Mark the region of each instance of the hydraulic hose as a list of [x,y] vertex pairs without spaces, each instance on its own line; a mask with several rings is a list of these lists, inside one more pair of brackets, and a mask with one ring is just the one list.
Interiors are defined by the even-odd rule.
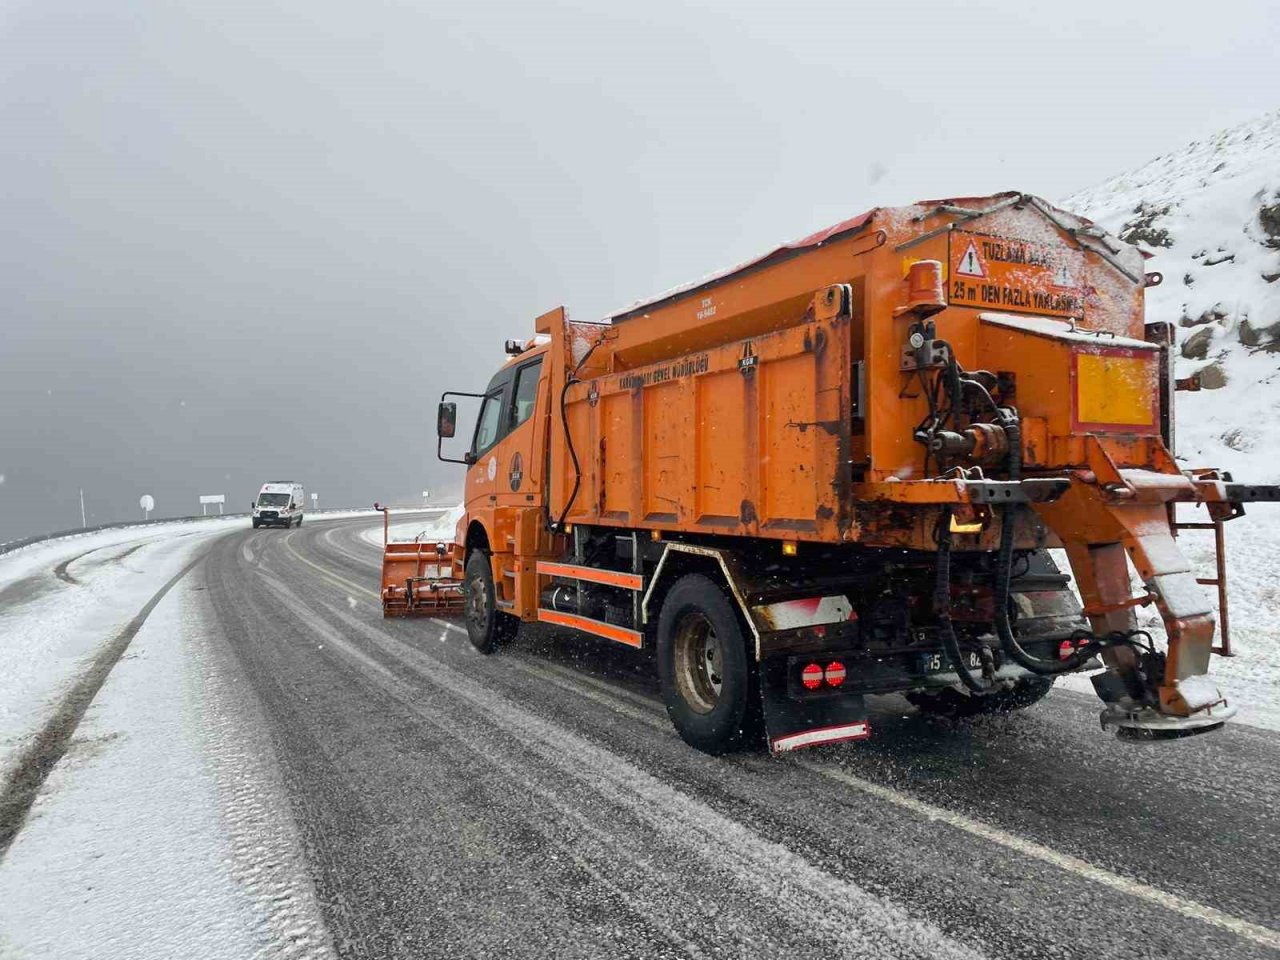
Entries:
[[[1001,506],[1001,533],[996,565],[994,589],[995,624],[1002,651],[1015,662],[1032,673],[1044,676],[1056,675],[1078,669],[1089,655],[1077,649],[1067,659],[1055,661],[1044,660],[1027,653],[1018,642],[1009,619],[1009,596],[1018,506],[1012,502]],[[1008,472],[1010,481],[1018,482],[1021,478],[1022,456],[1019,419],[1014,413],[1007,416],[1003,425],[1009,442]]]
[[[994,581],[994,623],[1002,650],[1011,660],[1033,673],[1044,676],[1060,674],[1078,669],[1092,653],[1092,649],[1076,649],[1067,659],[1055,661],[1045,660],[1031,655],[1018,643],[1009,618],[1010,585],[1019,505],[1007,502],[1001,508],[1001,530]],[[930,419],[935,429],[945,426],[948,420],[958,417],[965,385],[972,388],[992,409],[1006,434],[1009,448],[1007,463],[1008,479],[1013,482],[1021,481],[1022,463],[1020,420],[1014,408],[1001,408],[983,384],[974,378],[966,377],[953,357],[935,382],[935,390],[944,389],[950,403],[949,410],[939,412],[937,402],[930,396]],[[934,601],[943,645],[963,684],[974,693],[985,692],[983,686],[975,680],[963,662],[950,617],[950,592],[951,508],[947,507],[943,512],[938,539],[937,578]],[[928,469],[928,454],[926,450],[926,473]]]
[[566,380],[561,392],[559,402],[561,419],[567,448],[574,468],[575,478],[571,493],[559,518],[553,526],[553,530],[563,530],[565,520],[575,501],[581,485],[581,466],[573,443],[568,420],[565,401],[569,388],[579,381],[571,374]]
[[939,526],[934,599],[934,610],[937,618],[939,634],[945,651],[962,684],[973,693],[981,695],[988,691],[983,683],[972,675],[963,660],[950,615],[951,570],[950,566],[952,539],[950,528],[952,513],[951,506],[945,506],[942,511]]
[[575,501],[580,489],[582,476],[580,462],[572,438],[568,420],[565,401],[570,387],[583,381],[578,379],[578,374],[591,356],[604,340],[602,337],[590,346],[571,372],[567,376],[559,398],[560,413],[566,444],[574,469],[575,479],[570,495],[559,518],[552,527],[553,531],[563,530],[565,521]]

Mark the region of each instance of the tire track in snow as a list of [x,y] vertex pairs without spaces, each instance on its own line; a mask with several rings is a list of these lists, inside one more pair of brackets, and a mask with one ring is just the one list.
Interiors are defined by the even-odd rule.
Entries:
[[[88,550],[65,560],[56,565],[53,569],[54,575],[60,580],[71,585],[82,586],[82,581],[69,572],[70,565],[79,561],[90,555],[108,549],[113,545],[109,545]],[[121,561],[143,547],[155,542],[154,538],[142,541],[126,549],[121,553],[105,558],[93,566],[100,566]]]
[[105,548],[100,547],[81,553],[63,561],[53,568],[53,572],[56,577],[66,583],[77,586],[81,585],[80,581],[68,572],[69,566],[82,558]]

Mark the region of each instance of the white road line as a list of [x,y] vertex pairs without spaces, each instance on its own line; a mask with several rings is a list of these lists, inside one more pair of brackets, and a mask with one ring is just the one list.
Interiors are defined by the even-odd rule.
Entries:
[[823,767],[811,761],[799,761],[798,765],[819,775],[898,806],[931,820],[938,821],[1028,857],[1036,859],[1083,878],[1160,906],[1180,915],[1214,925],[1260,945],[1273,949],[1280,949],[1280,932],[1225,913],[1217,909],[1123,876],[990,825],[953,812],[848,773]]
[[[913,812],[930,820],[938,821],[1018,853],[1041,861],[1080,877],[1160,906],[1180,915],[1216,926],[1257,944],[1273,949],[1280,949],[1280,932],[1226,913],[1217,909],[1120,875],[998,828],[945,809],[840,770],[832,770],[810,761],[798,761],[798,765],[812,772]],[[378,593],[350,582],[299,555],[286,540],[286,548],[299,560],[335,582],[380,599]],[[446,621],[430,618],[430,622],[461,633],[466,631]]]

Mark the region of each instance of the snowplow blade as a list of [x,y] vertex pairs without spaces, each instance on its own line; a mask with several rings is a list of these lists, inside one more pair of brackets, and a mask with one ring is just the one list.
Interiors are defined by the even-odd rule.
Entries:
[[463,609],[462,581],[454,576],[453,545],[448,543],[415,541],[393,542],[389,540],[389,509],[375,502],[374,509],[384,514],[384,550],[381,577],[381,595],[384,618],[419,616],[443,616],[460,614]]
[[384,547],[381,593],[384,617],[431,616],[456,615],[463,610],[462,583],[452,577],[452,544],[415,542],[389,542]]

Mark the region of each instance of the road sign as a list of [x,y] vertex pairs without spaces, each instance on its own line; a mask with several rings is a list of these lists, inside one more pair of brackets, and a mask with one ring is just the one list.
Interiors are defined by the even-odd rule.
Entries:
[[140,507],[144,512],[144,520],[149,518],[149,512],[155,508],[155,503],[154,498],[150,495],[143,495],[140,499],[139,503]]
[[207,514],[206,509],[207,505],[216,504],[219,506],[219,516],[223,511],[223,505],[227,499],[223,493],[218,495],[201,495],[198,500],[202,506],[202,516]]

